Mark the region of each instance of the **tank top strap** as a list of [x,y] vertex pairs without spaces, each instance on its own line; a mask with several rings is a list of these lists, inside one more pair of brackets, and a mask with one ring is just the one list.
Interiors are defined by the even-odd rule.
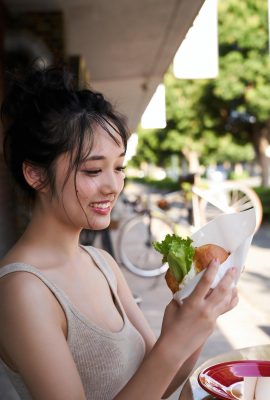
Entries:
[[[39,278],[50,290],[59,302],[66,314],[68,321],[71,314],[70,313],[74,314],[73,306],[70,300],[66,294],[56,285],[52,282],[37,268],[32,265],[20,262],[16,262],[14,263],[8,264],[0,268],[0,279],[8,274],[15,272],[27,272],[32,274]],[[112,290],[114,295],[117,297],[117,283],[116,278],[111,268],[106,260],[102,255],[100,251],[91,246],[82,246],[96,264],[103,274],[107,280],[109,285]]]
[[42,281],[50,290],[59,302],[68,317],[71,311],[69,304],[69,300],[63,291],[59,288],[52,282],[45,277],[37,268],[31,265],[19,262],[8,264],[0,268],[0,279],[5,276],[11,273],[16,272],[25,272],[30,273],[34,275]]
[[116,293],[117,289],[117,282],[116,277],[112,269],[109,265],[107,260],[106,260],[102,254],[98,249],[91,246],[82,246],[89,254],[92,258],[96,264],[103,273],[107,279],[109,284]]

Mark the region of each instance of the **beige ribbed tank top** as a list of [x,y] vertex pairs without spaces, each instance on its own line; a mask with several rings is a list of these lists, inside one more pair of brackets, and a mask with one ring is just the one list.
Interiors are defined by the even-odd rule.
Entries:
[[[113,272],[108,264],[97,249],[82,246],[87,251],[106,278],[113,294],[117,305],[122,315],[123,321],[123,326],[120,332],[111,332],[97,326],[89,320],[75,308],[64,292],[47,279],[38,269],[30,265],[22,263],[13,263],[0,268],[0,278],[10,273],[20,271],[28,272],[37,276],[53,293],[64,310],[67,319],[68,333],[67,341],[82,381],[84,388],[87,400],[112,400],[134,374],[142,361],[145,353],[145,346],[143,338],[127,318],[116,291],[116,279]],[[2,363],[14,387],[22,400],[31,400],[31,397],[19,374],[15,373],[2,361]]]

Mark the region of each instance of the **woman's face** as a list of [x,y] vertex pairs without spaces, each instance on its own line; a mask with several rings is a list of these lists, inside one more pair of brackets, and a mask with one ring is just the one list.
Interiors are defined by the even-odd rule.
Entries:
[[120,143],[118,145],[102,127],[97,126],[94,132],[94,142],[90,153],[86,160],[79,166],[76,178],[76,187],[75,184],[75,171],[71,173],[66,183],[63,188],[69,165],[69,155],[65,154],[59,157],[57,164],[56,179],[56,187],[58,194],[58,206],[62,206],[58,215],[64,218],[65,222],[71,224],[75,229],[88,228],[98,230],[106,228],[110,222],[110,215],[113,207],[124,185],[124,170],[123,165],[125,153],[124,145],[117,133],[112,132]]

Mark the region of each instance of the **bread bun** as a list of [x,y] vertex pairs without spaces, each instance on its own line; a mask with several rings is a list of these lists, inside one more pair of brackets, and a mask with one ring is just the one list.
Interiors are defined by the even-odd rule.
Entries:
[[179,283],[175,278],[173,274],[171,273],[170,269],[168,269],[165,275],[165,279],[168,286],[174,295],[179,289]]
[[198,273],[199,272],[206,268],[213,259],[218,259],[220,263],[223,263],[228,257],[230,253],[220,246],[213,244],[206,244],[195,248],[195,253],[193,259],[195,267]]
[[[213,244],[206,244],[195,248],[195,252],[193,258],[193,262],[196,274],[208,267],[208,266],[213,259],[218,259],[221,264],[227,259],[230,253],[220,246]],[[168,286],[174,295],[178,291],[181,284],[181,282],[178,282],[173,273],[168,269],[165,275],[165,279]]]

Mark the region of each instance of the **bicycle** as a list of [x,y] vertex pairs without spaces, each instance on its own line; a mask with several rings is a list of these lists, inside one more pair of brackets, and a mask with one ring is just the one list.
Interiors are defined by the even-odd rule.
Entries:
[[256,217],[256,225],[255,232],[259,229],[262,221],[263,211],[261,202],[255,191],[243,183],[236,181],[227,181],[215,184],[206,189],[203,189],[193,184],[192,191],[192,204],[194,216],[194,224],[195,228],[199,228],[222,213],[242,212],[249,209],[254,208]]
[[[144,277],[153,277],[163,274],[168,268],[166,264],[163,264],[161,259],[152,246],[152,242],[161,240],[165,237],[167,233],[184,233],[187,235],[200,228],[212,219],[223,213],[241,212],[249,209],[254,208],[256,215],[256,232],[262,222],[262,207],[261,202],[254,190],[242,183],[231,181],[227,181],[207,187],[200,186],[194,177],[189,193],[190,197],[189,201],[183,202],[184,195],[180,200],[180,191],[170,193],[162,197],[157,203],[163,212],[158,211],[148,200],[146,204],[142,209],[140,215],[133,216],[122,225],[118,237],[117,249],[120,263],[129,270],[137,275]],[[178,195],[180,205],[179,210],[183,212],[176,218],[169,217],[168,210],[173,202],[172,196],[176,204]],[[184,221],[187,228],[184,232]]]
[[153,277],[163,274],[167,269],[167,265],[162,262],[162,256],[153,248],[152,243],[163,239],[166,234],[171,234],[175,232],[175,228],[174,224],[163,211],[149,202],[149,196],[146,199],[138,198],[133,202],[127,199],[123,200],[124,204],[129,205],[133,209],[134,215],[123,223],[119,231],[117,243],[117,254],[119,263],[135,274],[144,277]]

